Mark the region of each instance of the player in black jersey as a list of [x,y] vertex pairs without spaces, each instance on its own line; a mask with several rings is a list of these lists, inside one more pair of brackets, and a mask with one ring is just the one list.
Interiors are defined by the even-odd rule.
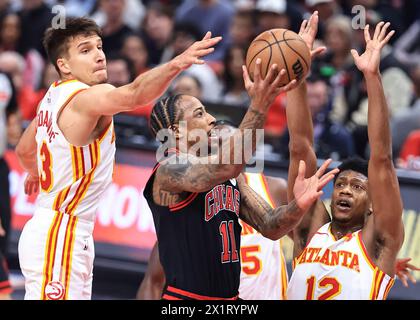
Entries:
[[[176,95],[160,101],[155,105],[151,115],[151,129],[156,136],[160,129],[169,129],[170,134],[169,139],[173,144],[166,157],[156,165],[144,191],[145,196],[152,211],[158,239],[160,259],[165,273],[166,283],[162,298],[167,299],[236,299],[238,294],[240,271],[240,234],[241,228],[238,222],[239,217],[270,239],[278,239],[290,231],[301,219],[303,215],[322,193],[321,188],[332,179],[336,171],[323,175],[330,161],[327,161],[314,176],[305,179],[305,164],[301,162],[300,173],[295,182],[295,200],[288,205],[273,209],[263,199],[244,183],[236,180],[248,160],[244,152],[241,163],[215,163],[213,155],[203,156],[197,153],[195,146],[196,141],[179,142],[195,129],[204,130],[210,141],[215,121],[198,99],[187,95]],[[286,71],[276,72],[276,65],[271,69],[264,80],[260,77],[261,60],[257,62],[254,72],[254,83],[249,79],[247,70],[244,66],[244,75],[245,85],[251,98],[251,104],[239,128],[232,137],[223,142],[221,151],[230,154],[229,159],[234,159],[235,142],[241,139],[246,128],[254,131],[263,126],[268,108],[280,91],[286,91],[294,87],[295,82],[281,88],[277,87]],[[253,143],[251,147],[253,153],[257,144]],[[180,125],[180,121],[187,121],[185,126]]]

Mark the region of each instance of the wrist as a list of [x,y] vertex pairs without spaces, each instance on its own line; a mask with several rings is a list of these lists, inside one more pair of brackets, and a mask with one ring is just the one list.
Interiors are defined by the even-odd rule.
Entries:
[[167,63],[168,64],[169,72],[172,73],[177,74],[183,71],[184,67],[183,69],[182,65],[179,60],[177,55],[177,57],[174,58]]
[[378,70],[374,71],[367,71],[363,72],[363,74],[366,80],[367,79],[376,79],[380,78],[380,71]]

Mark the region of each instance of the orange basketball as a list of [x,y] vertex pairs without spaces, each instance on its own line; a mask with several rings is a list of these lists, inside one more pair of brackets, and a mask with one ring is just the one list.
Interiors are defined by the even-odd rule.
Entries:
[[286,73],[281,84],[282,86],[295,79],[299,82],[305,78],[310,68],[311,61],[310,56],[310,52],[306,44],[298,34],[288,29],[272,29],[264,32],[257,36],[252,42],[247,50],[246,65],[252,80],[254,68],[257,58],[261,58],[261,74],[264,79],[272,64],[277,64],[278,70],[285,69]]

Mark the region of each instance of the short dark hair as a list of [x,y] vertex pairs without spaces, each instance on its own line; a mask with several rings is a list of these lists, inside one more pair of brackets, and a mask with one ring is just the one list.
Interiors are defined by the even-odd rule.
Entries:
[[345,171],[347,170],[351,170],[362,174],[367,177],[368,177],[368,164],[369,164],[368,160],[363,159],[359,157],[354,156],[344,160],[338,167],[340,171],[340,173],[336,175],[334,178],[334,182],[335,182],[341,172]]
[[57,59],[62,56],[66,54],[68,50],[68,43],[70,39],[75,37],[79,35],[90,35],[95,34],[102,38],[102,33],[99,27],[94,20],[83,17],[78,18],[67,18],[65,22],[65,27],[64,29],[49,27],[45,32],[43,40],[43,45],[48,55],[49,60],[54,66],[59,74],[60,72],[57,63]]
[[182,111],[178,110],[180,98],[184,95],[180,94],[175,95],[171,95],[165,98],[158,101],[154,106],[151,113],[149,126],[154,137],[156,137],[159,130],[164,129],[169,129],[173,125],[179,122],[179,121],[182,116]]

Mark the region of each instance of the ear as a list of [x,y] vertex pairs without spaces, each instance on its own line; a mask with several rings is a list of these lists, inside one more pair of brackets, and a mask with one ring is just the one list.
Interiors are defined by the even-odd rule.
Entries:
[[178,139],[182,138],[183,136],[183,134],[181,133],[179,129],[179,125],[177,124],[175,124],[171,126],[170,129],[173,133],[175,138]]
[[68,64],[68,61],[64,58],[58,58],[57,61],[57,65],[61,73],[61,74],[65,75],[69,75],[71,73],[70,68]]

